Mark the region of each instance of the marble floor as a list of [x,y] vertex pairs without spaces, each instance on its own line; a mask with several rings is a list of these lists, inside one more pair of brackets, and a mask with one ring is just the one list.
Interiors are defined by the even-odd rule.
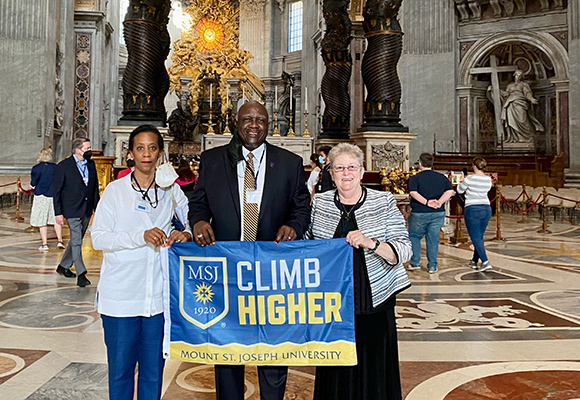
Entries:
[[[502,233],[506,241],[491,241],[495,234],[495,218],[490,223],[485,242],[493,269],[484,273],[474,271],[465,266],[471,254],[470,243],[440,246],[439,273],[430,275],[424,270],[408,272],[414,286],[398,296],[397,307],[400,361],[403,397],[408,400],[541,400],[580,400],[580,227],[565,221],[551,222],[550,234],[536,233],[541,224],[537,216],[519,224],[521,216],[503,214]],[[90,239],[86,238],[83,251],[92,285],[79,289],[74,281],[59,276],[54,271],[61,254],[53,237],[49,242],[50,252],[38,253],[39,237],[37,232],[27,232],[28,210],[22,212],[25,222],[13,222],[14,209],[1,209],[0,214],[0,400],[79,399],[107,399],[106,359],[101,322],[92,303],[99,276],[100,254],[91,248]],[[168,361],[165,370],[163,400],[202,400],[214,398],[212,366]],[[286,399],[312,399],[314,368],[290,368]],[[246,399],[259,399],[255,368],[248,368]]]

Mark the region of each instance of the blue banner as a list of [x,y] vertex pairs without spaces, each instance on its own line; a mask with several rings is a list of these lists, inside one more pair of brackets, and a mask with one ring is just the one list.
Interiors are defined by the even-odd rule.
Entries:
[[165,279],[165,335],[164,350],[166,357],[176,360],[209,364],[294,365],[356,365],[352,259],[352,247],[343,239],[283,242],[219,242],[212,246],[200,247],[194,243],[176,243],[162,256]]

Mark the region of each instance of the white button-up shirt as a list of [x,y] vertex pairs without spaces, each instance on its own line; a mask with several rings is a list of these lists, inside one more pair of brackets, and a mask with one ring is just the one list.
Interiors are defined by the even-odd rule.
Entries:
[[[191,233],[187,217],[188,211],[188,201],[179,186],[174,184],[168,189],[157,188],[159,204],[155,209],[148,202],[143,200],[141,193],[132,188],[131,176],[129,175],[107,185],[98,204],[90,230],[94,249],[103,251],[103,260],[95,303],[99,313],[115,317],[152,316],[163,312],[163,277],[159,247],[154,246],[144,241],[144,232],[155,227],[162,229],[168,237],[171,229],[170,225],[174,207],[171,192],[176,202],[175,211],[187,231]],[[155,200],[154,190],[149,190],[150,200]]]
[[[252,151],[253,157],[253,171],[257,178],[256,185],[256,189],[260,194],[258,201],[258,210],[260,210],[265,179],[266,167],[266,160],[267,156],[266,151],[266,146],[264,143]],[[244,159],[237,163],[237,171],[239,194],[241,220],[241,235],[240,240],[243,241],[244,235],[243,227],[244,225],[243,217],[244,203],[244,181],[246,164],[248,159],[249,150],[242,146],[242,154]]]

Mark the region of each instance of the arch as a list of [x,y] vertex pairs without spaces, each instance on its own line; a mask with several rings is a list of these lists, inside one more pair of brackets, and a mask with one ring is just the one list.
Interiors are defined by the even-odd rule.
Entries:
[[466,53],[460,65],[459,79],[458,81],[460,86],[471,86],[471,76],[470,71],[482,57],[499,45],[515,41],[519,41],[536,47],[542,50],[550,59],[554,67],[555,75],[551,80],[555,82],[567,82],[569,78],[568,59],[568,54],[566,50],[558,40],[548,33],[525,31],[513,31],[498,33],[477,41]]

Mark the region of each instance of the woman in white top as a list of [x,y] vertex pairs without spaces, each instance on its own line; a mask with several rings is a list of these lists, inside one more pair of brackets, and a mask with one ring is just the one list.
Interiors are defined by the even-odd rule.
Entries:
[[320,156],[315,153],[310,156],[309,166],[311,167],[311,172],[308,179],[307,183],[307,187],[312,199],[314,194],[315,186],[318,183],[321,170],[321,165],[319,159]]
[[[492,186],[491,178],[484,173],[486,165],[486,161],[480,157],[474,158],[472,168],[475,173],[466,177],[462,174],[460,183],[457,188],[457,193],[465,193],[465,200],[464,219],[468,233],[473,243],[474,249],[474,253],[472,258],[468,264],[471,268],[481,271],[485,271],[492,268],[488,260],[484,246],[484,242],[483,237],[489,221],[491,217],[491,208],[488,193]],[[480,259],[482,262],[480,267],[477,266]]]
[[[175,242],[191,241],[191,231],[187,222],[188,204],[186,197],[177,185],[172,185],[165,189],[159,187],[155,180],[156,164],[163,150],[163,139],[156,126],[142,125],[134,130],[129,137],[129,151],[135,162],[135,172],[109,184],[106,188],[95,213],[91,231],[93,248],[103,251],[103,260],[95,303],[102,318],[109,369],[109,398],[113,400],[133,400],[135,368],[138,364],[137,400],[160,399],[164,361],[162,351],[163,327],[163,279],[159,247],[169,247]],[[171,222],[174,211],[186,228],[183,232],[171,230]]]

